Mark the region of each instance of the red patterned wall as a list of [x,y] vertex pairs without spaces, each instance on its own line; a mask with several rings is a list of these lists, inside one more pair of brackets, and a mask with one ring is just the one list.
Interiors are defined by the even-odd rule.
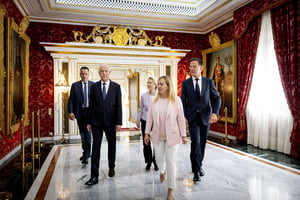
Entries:
[[[53,90],[53,62],[52,58],[39,43],[40,42],[64,43],[73,40],[72,30],[81,31],[85,33],[90,33],[94,27],[59,24],[43,23],[31,22],[27,30],[27,35],[31,38],[30,53],[30,64],[29,75],[30,79],[29,98],[29,113],[35,112],[40,108],[41,114],[41,137],[49,137],[49,132],[53,132],[54,119],[53,118],[54,101]],[[175,49],[188,49],[192,50],[178,63],[178,96],[181,92],[181,85],[186,76],[186,71],[189,71],[189,59],[193,57],[202,57],[201,50],[210,48],[208,40],[208,34],[204,35],[183,33],[176,33],[157,31],[147,31],[148,36],[153,40],[155,36],[164,35],[164,41],[163,45]],[[222,43],[232,40],[233,36],[233,23],[231,22],[213,31],[219,35]],[[0,145],[2,145],[0,152],[0,159],[21,143],[16,141],[14,145],[10,145],[0,138]],[[16,21],[19,23],[22,17],[15,5],[8,0],[0,0],[4,5],[9,7],[10,13],[17,17]],[[220,132],[224,132],[224,126],[222,122],[212,126],[212,130]],[[229,134],[235,135],[235,125],[229,125]],[[48,116],[48,109],[52,108],[52,115]]]

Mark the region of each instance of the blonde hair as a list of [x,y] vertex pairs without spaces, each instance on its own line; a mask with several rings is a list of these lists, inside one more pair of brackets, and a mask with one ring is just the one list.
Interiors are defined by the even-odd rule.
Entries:
[[[162,79],[164,79],[168,87],[168,91],[167,89],[168,95],[168,100],[172,102],[175,102],[176,96],[172,81],[170,77],[168,76],[163,76],[159,77],[158,81]],[[157,102],[160,97],[159,93],[158,93],[153,101],[155,103]]]
[[155,85],[155,91],[157,88],[157,81],[155,77],[149,76],[148,79],[152,80]]

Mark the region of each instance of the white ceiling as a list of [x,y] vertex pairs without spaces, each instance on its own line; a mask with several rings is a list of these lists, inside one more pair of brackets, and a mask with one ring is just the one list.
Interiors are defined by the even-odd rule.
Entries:
[[233,11],[251,2],[251,0],[13,0],[21,11],[23,15],[29,15],[32,22],[45,22],[95,26],[96,25],[123,25],[138,29],[151,30],[205,34],[226,23],[233,20]]

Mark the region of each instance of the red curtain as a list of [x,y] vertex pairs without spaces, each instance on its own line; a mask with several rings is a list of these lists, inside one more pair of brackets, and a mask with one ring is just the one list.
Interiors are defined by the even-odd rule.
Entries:
[[300,5],[299,1],[295,0],[289,2],[286,4],[276,8],[271,11],[271,15],[274,41],[275,50],[281,78],[286,98],[293,117],[294,119],[293,128],[291,136],[291,156],[299,158],[300,156],[300,88],[300,53],[299,49],[300,41]]
[[248,25],[247,29],[237,42],[237,49],[238,57],[237,61],[238,67],[238,131],[237,140],[246,140],[247,136],[247,130],[246,123],[245,110],[247,105],[249,93],[250,91],[253,74],[256,56],[258,44],[261,25],[261,15],[254,18]]

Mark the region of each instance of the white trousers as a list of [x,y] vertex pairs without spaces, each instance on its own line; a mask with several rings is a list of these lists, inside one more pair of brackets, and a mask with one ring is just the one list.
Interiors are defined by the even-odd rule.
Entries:
[[166,171],[167,178],[167,182],[168,188],[172,189],[175,187],[176,183],[176,157],[177,151],[179,144],[169,146],[165,140],[160,140],[159,144],[156,144],[152,143],[154,147],[155,153],[155,157],[161,174],[165,173]]

